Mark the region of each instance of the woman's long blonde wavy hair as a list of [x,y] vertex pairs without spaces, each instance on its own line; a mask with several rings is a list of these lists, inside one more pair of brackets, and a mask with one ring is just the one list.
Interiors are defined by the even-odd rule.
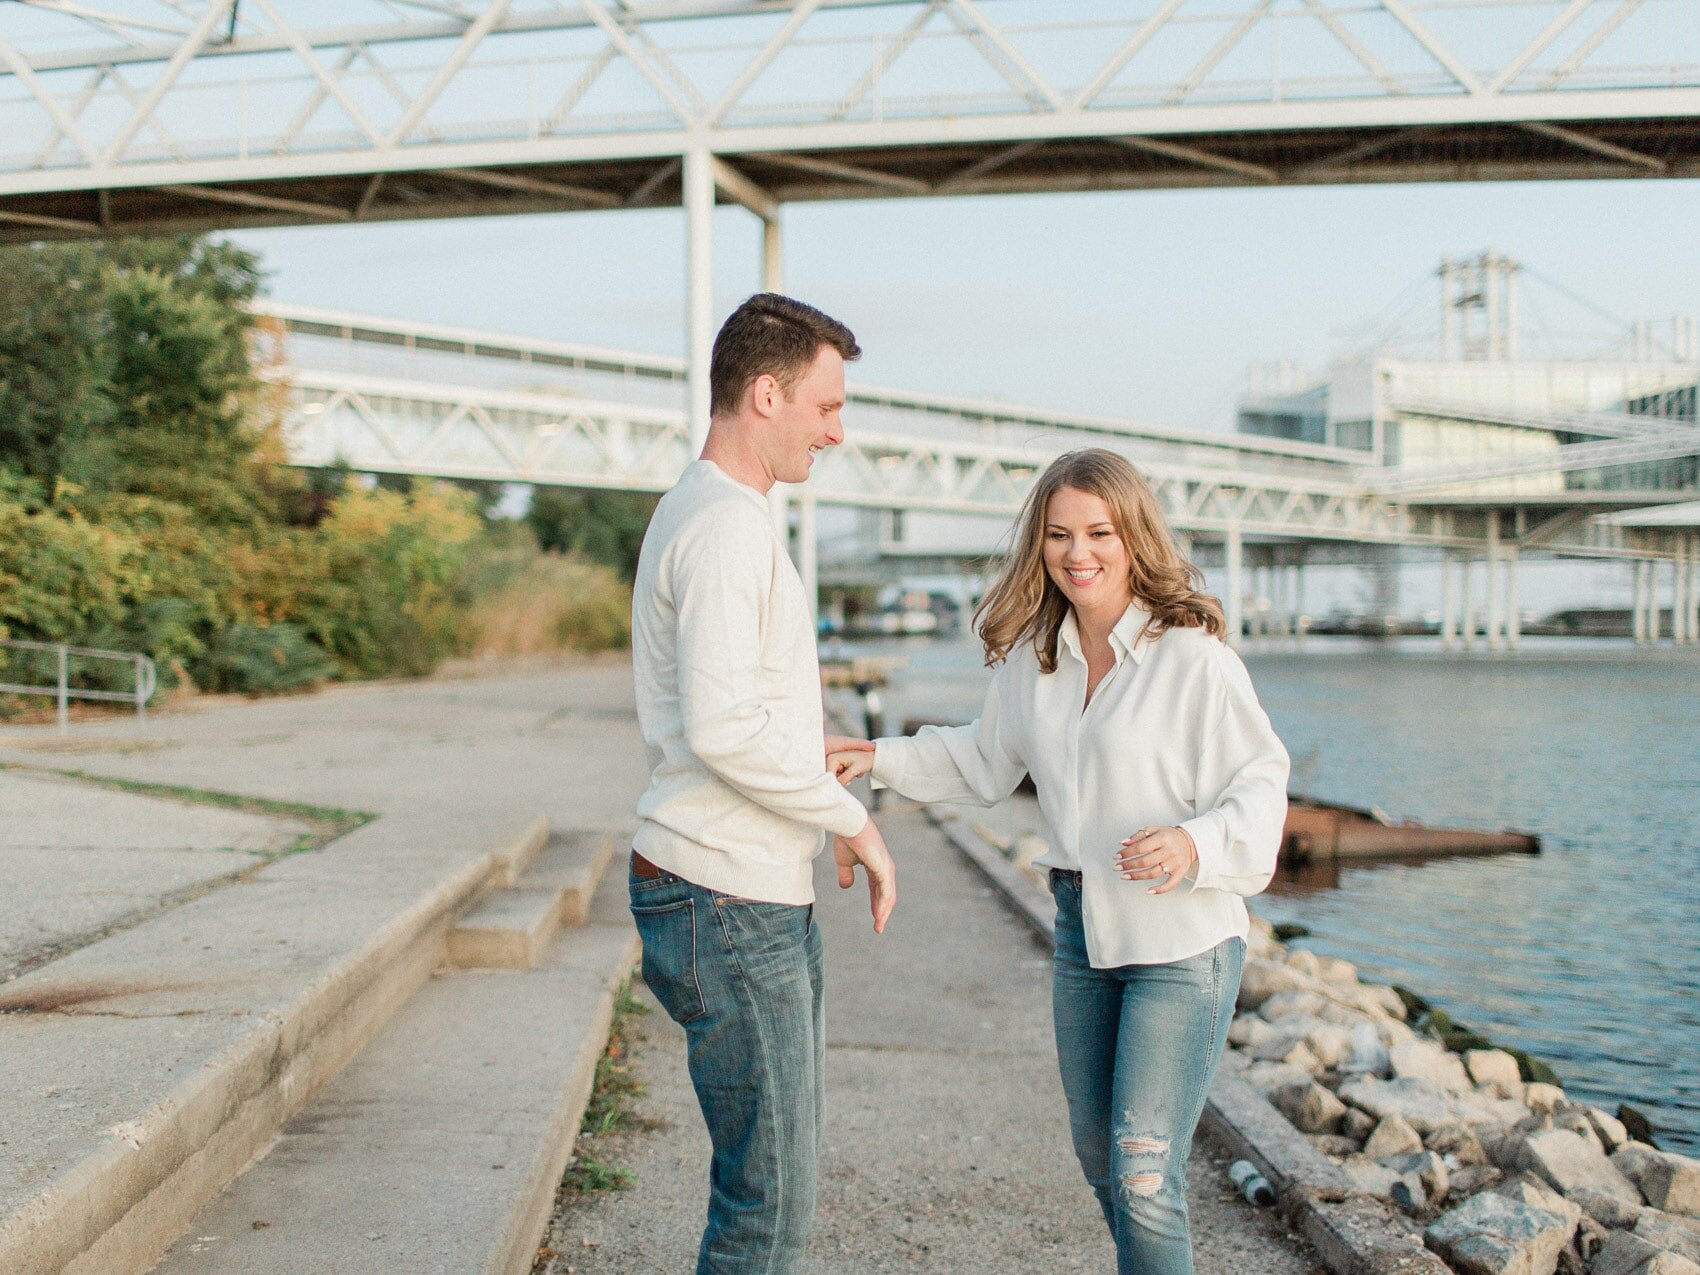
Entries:
[[1028,495],[1014,531],[1012,544],[997,578],[975,614],[988,665],[999,662],[1021,643],[1032,640],[1043,673],[1056,670],[1058,635],[1070,605],[1048,573],[1044,560],[1047,506],[1052,495],[1066,487],[1103,499],[1128,554],[1132,598],[1151,614],[1146,633],[1152,636],[1174,627],[1197,627],[1225,639],[1227,626],[1219,600],[1202,592],[1203,574],[1179,553],[1155,494],[1129,461],[1112,451],[1094,448],[1063,454],[1046,469]]

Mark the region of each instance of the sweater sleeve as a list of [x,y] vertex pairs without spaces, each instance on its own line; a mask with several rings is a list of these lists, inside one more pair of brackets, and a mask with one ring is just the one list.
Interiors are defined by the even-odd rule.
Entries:
[[926,726],[911,737],[892,737],[877,739],[872,777],[876,785],[892,787],[907,797],[921,801],[953,801],[990,806],[1010,796],[1028,770],[1013,741],[1014,733],[1006,701],[1010,693],[1011,664],[1007,661],[999,667],[990,684],[979,718],[968,725],[955,727]]
[[1289,757],[1256,697],[1250,678],[1240,658],[1223,644],[1213,653],[1216,664],[1213,692],[1213,726],[1206,732],[1200,760],[1199,797],[1211,803],[1204,813],[1179,825],[1192,837],[1199,857],[1189,884],[1191,889],[1220,889],[1247,896],[1262,892],[1273,876],[1286,818]]
[[866,824],[866,810],[826,771],[823,749],[805,755],[786,745],[760,692],[760,641],[774,574],[767,529],[739,517],[712,517],[678,539],[672,573],[681,718],[687,747],[710,771],[750,800],[780,816],[845,836],[855,836]]

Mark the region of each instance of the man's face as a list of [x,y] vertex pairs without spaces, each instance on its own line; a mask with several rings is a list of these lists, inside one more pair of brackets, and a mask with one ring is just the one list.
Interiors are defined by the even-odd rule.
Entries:
[[[806,481],[817,453],[843,441],[844,435],[840,415],[846,396],[843,359],[835,349],[822,345],[809,369],[798,379],[788,397],[773,383],[770,392],[760,394],[769,417],[764,443],[766,466],[776,481],[795,483]],[[771,383],[769,378],[763,378],[762,387]]]

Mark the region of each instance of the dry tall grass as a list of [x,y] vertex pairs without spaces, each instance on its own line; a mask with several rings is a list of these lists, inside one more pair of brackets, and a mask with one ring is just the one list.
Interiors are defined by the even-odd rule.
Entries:
[[573,556],[532,551],[505,555],[486,566],[486,574],[502,577],[493,587],[479,590],[472,621],[473,657],[545,654],[567,650],[594,651],[623,647],[629,641],[631,591],[613,569]]

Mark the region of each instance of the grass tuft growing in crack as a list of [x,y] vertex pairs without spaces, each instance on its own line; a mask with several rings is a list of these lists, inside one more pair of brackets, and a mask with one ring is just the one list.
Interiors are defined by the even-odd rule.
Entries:
[[74,779],[111,790],[233,810],[245,813],[293,818],[312,822],[316,827],[297,836],[290,846],[264,856],[272,858],[314,850],[374,820],[377,816],[370,812],[281,800],[172,784],[112,777],[70,768],[46,767],[0,762],[0,769],[57,776]]
[[644,1085],[631,1073],[632,1051],[626,1028],[632,1018],[648,1014],[649,1007],[632,995],[629,977],[616,993],[608,1043],[597,1063],[593,1088],[581,1125],[578,1151],[562,1179],[562,1189],[583,1193],[629,1189],[636,1181],[635,1175],[624,1167],[597,1159],[594,1144],[598,1139],[617,1133],[642,1131],[654,1127],[653,1123],[637,1113],[634,1102],[644,1093]]

